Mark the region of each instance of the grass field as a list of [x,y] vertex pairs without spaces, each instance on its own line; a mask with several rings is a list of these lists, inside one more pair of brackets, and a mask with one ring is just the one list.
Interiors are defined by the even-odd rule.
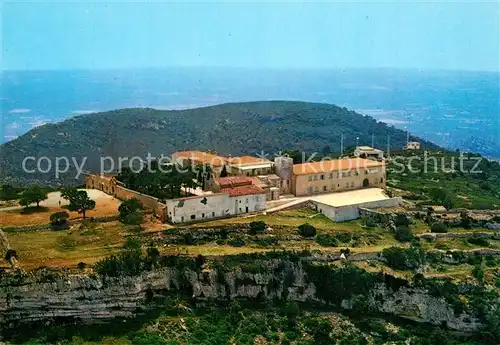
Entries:
[[[361,220],[339,223],[334,222],[324,216],[309,209],[285,211],[264,215],[219,220],[191,225],[187,230],[191,232],[207,228],[236,225],[258,221],[264,221],[271,229],[260,235],[250,235],[245,231],[232,233],[229,239],[222,241],[217,237],[199,242],[186,244],[182,239],[182,235],[164,229],[173,227],[162,224],[148,216],[145,219],[140,237],[144,246],[154,242],[162,254],[200,255],[231,255],[279,250],[315,250],[323,252],[337,252],[342,248],[350,248],[352,253],[363,253],[380,252],[386,248],[393,246],[408,247],[408,242],[398,242],[392,233],[385,229],[378,227],[368,228],[363,226]],[[17,251],[21,266],[28,270],[43,266],[54,267],[74,267],[80,262],[92,264],[107,256],[120,252],[126,239],[125,235],[135,233],[118,222],[100,223],[86,222],[72,226],[70,230],[61,231],[7,232],[11,247]],[[500,240],[488,240],[487,244],[475,244],[461,238],[455,239],[420,240],[423,250],[470,250],[483,248],[500,249]],[[311,223],[317,230],[317,238],[304,238],[299,235],[297,227],[305,223]],[[347,234],[348,240],[339,242],[334,246],[317,241],[319,235],[330,235],[335,237],[340,234]],[[410,226],[415,234],[429,232],[429,226],[420,221]],[[456,228],[452,232],[473,231],[478,229],[468,230]]]
[[[19,208],[12,210],[2,210],[0,207],[0,226],[4,228],[7,227],[26,226],[42,224],[48,224],[50,221],[50,214],[64,210],[70,214],[70,219],[75,219],[82,218],[82,215],[75,212],[71,212],[64,208],[64,204],[61,208],[58,204],[53,202],[46,206],[37,207]],[[120,201],[111,197],[99,197],[94,199],[96,203],[95,209],[86,212],[86,217],[99,217],[112,216],[117,214]]]
[[193,228],[198,228],[215,227],[227,225],[249,223],[253,221],[263,221],[268,225],[272,227],[274,226],[296,228],[305,223],[309,223],[319,230],[350,231],[358,229],[361,229],[361,223],[358,221],[353,221],[341,223],[336,223],[325,216],[312,210],[304,208],[305,209],[290,210],[286,210],[270,214],[224,219],[200,223],[190,226]]
[[75,226],[72,230],[58,231],[41,231],[21,233],[9,233],[8,237],[11,247],[17,251],[18,256],[21,266],[25,269],[32,269],[43,266],[52,267],[74,267],[80,262],[84,262],[87,264],[92,264],[105,257],[120,251],[125,239],[122,235],[124,230],[121,224],[117,222],[110,222],[101,224],[81,225]]
[[[41,207],[39,208],[20,209],[5,211],[0,211],[0,223],[2,227],[30,226],[31,225],[46,224],[50,223],[50,215],[55,212],[64,211],[68,212],[70,215],[70,220],[82,218],[82,215],[75,212],[71,212],[62,207]],[[96,210],[90,210],[86,212],[86,217],[90,218],[93,217],[99,217],[112,216],[118,214],[118,204],[114,205],[109,204],[103,205],[96,205]]]

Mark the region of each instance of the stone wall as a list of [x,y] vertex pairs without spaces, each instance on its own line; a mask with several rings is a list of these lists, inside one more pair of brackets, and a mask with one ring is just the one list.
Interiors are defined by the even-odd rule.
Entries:
[[[31,232],[36,231],[47,230],[52,229],[51,224],[47,223],[48,224],[42,224],[23,226],[10,227],[4,228],[4,232]],[[84,221],[91,221],[104,223],[105,222],[110,222],[114,221],[119,220],[119,215],[112,215],[114,216],[92,217],[88,217],[84,219],[82,218],[72,219],[67,222],[71,225],[83,222]]]
[[121,200],[125,200],[135,198],[139,200],[145,209],[153,210],[154,215],[158,217],[161,221],[165,221],[165,205],[160,202],[158,198],[148,195],[123,187],[114,177],[92,174],[86,176],[85,181],[86,188],[93,189],[98,189]]
[[126,200],[132,198],[137,198],[142,204],[145,208],[154,210],[158,207],[159,201],[157,198],[144,194],[131,190],[121,186],[117,186],[116,189],[115,197],[121,200]]

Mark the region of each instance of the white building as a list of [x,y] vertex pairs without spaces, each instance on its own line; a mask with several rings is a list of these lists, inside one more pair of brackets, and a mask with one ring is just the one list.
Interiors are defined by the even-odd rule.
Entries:
[[383,159],[384,153],[382,150],[377,149],[367,146],[357,146],[354,152],[355,157],[373,159]]
[[399,206],[401,205],[403,201],[401,197],[390,198],[385,194],[383,189],[375,188],[369,188],[369,189],[314,196],[310,200],[315,206],[316,210],[332,220],[336,222],[342,222],[357,219],[360,217],[360,208],[387,208]]
[[[266,206],[266,192],[260,188],[250,183],[234,183],[220,184],[220,189],[217,193],[166,200],[166,208],[165,215],[168,222],[176,224],[181,223],[196,222],[239,215],[240,214],[259,212],[265,210]],[[223,178],[218,180],[224,180]]]
[[421,146],[419,142],[408,142],[405,148],[409,150],[420,150],[421,148]]

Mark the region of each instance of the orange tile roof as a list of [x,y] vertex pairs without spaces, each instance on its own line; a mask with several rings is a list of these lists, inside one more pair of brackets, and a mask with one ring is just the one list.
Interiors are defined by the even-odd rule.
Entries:
[[293,167],[293,174],[298,175],[305,175],[312,174],[329,172],[333,171],[352,170],[363,168],[376,167],[385,165],[385,163],[366,159],[358,158],[353,158],[351,159],[344,159],[323,161],[300,164],[295,164]]
[[208,164],[215,167],[220,167],[226,164],[227,160],[225,157],[220,156],[206,152],[198,151],[183,151],[172,154],[178,158],[188,159],[192,162],[199,164]]
[[228,194],[231,197],[243,196],[248,195],[264,194],[264,191],[260,188],[252,184],[249,185],[241,186],[230,188],[222,188],[220,192]]
[[254,164],[272,163],[272,162],[266,159],[250,156],[239,156],[241,157],[236,157],[228,158],[227,161],[231,164],[235,165]]
[[221,186],[221,188],[227,188],[233,186],[249,185],[253,184],[253,180],[251,177],[241,176],[227,176],[229,177],[226,177],[216,178],[214,182]]

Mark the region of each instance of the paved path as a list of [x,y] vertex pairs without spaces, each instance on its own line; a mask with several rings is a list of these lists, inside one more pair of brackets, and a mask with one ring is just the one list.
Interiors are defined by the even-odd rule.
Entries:
[[265,212],[269,213],[270,212],[276,212],[299,204],[307,201],[311,199],[310,197],[305,197],[301,198],[296,198],[288,203],[282,204],[278,206],[266,209]]

